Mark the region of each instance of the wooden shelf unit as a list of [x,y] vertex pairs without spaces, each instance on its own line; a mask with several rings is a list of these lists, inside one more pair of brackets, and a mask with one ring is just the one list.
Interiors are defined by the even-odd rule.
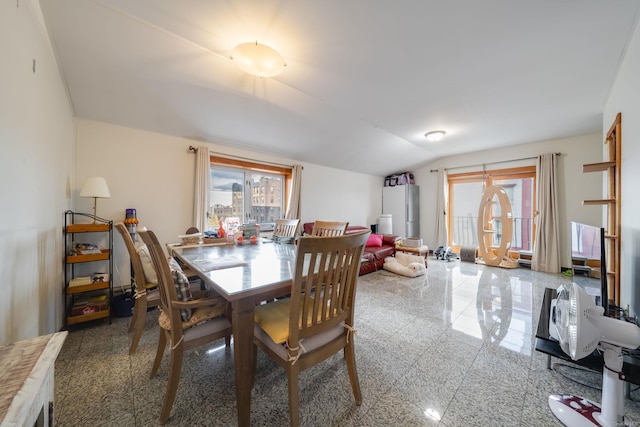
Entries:
[[614,161],[609,161],[605,162],[601,162],[589,164],[584,164],[583,167],[583,173],[596,172],[601,171],[605,171],[611,168],[615,168],[616,166],[616,162]]
[[66,323],[67,325],[71,325],[86,322],[104,318],[110,317],[110,306],[107,309],[88,314],[79,315],[75,316],[67,316]]
[[617,200],[615,199],[596,199],[594,200],[583,200],[582,204],[585,206],[590,205],[607,205],[616,204]]
[[108,289],[110,284],[107,282],[99,282],[85,285],[73,286],[66,286],[66,294],[69,295],[80,293],[88,292],[97,290]]
[[[65,325],[70,325],[109,317],[111,316],[110,303],[113,296],[113,221],[100,218],[89,214],[65,211],[64,237],[65,263],[64,267],[65,311]],[[70,286],[70,281],[76,277],[76,267],[80,264],[97,262],[102,273],[108,274],[108,280],[74,286]],[[101,253],[89,254],[79,254],[74,251],[78,236],[83,236],[89,233],[103,233],[102,240],[106,240],[106,248],[101,248]],[[88,305],[87,313],[71,315],[74,302],[81,298],[87,298],[98,295],[106,295],[106,303]]]
[[110,259],[110,249],[105,249],[99,254],[91,254],[71,255],[67,255],[66,260],[67,264],[86,262],[97,261],[102,260],[106,260]]
[[609,293],[608,298],[613,301],[615,305],[620,305],[620,251],[621,207],[621,113],[618,113],[606,136],[605,143],[607,147],[607,160],[602,162],[587,164],[583,165],[583,173],[596,172],[606,172],[606,198],[598,200],[584,200],[582,205],[600,205],[606,208],[605,236],[606,242],[606,263],[608,286]]

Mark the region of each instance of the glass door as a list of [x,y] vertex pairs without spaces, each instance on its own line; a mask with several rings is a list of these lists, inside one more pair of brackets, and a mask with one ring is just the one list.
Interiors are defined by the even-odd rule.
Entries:
[[[478,247],[477,227],[478,223],[478,215],[481,197],[486,187],[493,185],[502,187],[508,195],[513,215],[513,232],[511,238],[511,251],[520,252],[531,252],[533,248],[534,225],[533,220],[535,209],[535,166],[459,174],[452,174],[448,175],[449,199],[448,225],[449,229],[449,244],[456,253],[460,247],[465,246]],[[494,225],[500,228],[500,223]]]

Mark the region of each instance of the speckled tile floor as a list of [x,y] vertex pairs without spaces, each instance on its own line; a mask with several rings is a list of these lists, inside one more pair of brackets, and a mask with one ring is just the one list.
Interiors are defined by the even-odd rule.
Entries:
[[[427,276],[409,279],[383,271],[361,276],[358,287],[356,319],[356,353],[363,399],[362,406],[355,406],[342,354],[335,356],[300,375],[300,411],[302,426],[560,426],[547,405],[548,394],[570,392],[599,402],[600,390],[585,385],[600,386],[601,376],[564,367],[553,370],[546,369],[546,356],[534,350],[535,332],[545,287],[556,288],[569,278],[521,269],[504,269],[452,261],[448,263],[431,258]],[[158,337],[157,312],[150,312],[138,352],[129,357],[128,318],[88,324],[71,331],[57,362],[55,374],[56,422],[58,426],[156,426],[167,378],[168,357],[166,353],[158,377],[148,379]],[[169,425],[180,426],[234,426],[236,421],[233,363],[233,352],[220,341],[186,353],[181,380]],[[252,426],[288,426],[287,385],[285,371],[259,351],[255,386],[252,399]],[[640,419],[640,391],[633,390],[625,402],[627,417],[637,423]]]

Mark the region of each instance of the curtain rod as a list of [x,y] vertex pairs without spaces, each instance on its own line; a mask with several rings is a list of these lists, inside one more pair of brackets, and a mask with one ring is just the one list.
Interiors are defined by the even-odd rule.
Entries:
[[[491,165],[496,164],[513,162],[533,159],[537,159],[538,156],[528,157],[508,160],[489,162],[490,163],[471,164],[473,165],[460,166],[448,168],[444,168],[445,171],[456,169],[468,168],[473,167]],[[430,172],[438,172],[440,169],[431,169]],[[559,152],[555,152],[554,155],[559,156],[563,153]]]
[[[249,161],[249,162],[258,163],[269,165],[283,167],[288,168],[292,168],[295,166],[290,165],[253,159],[246,157],[231,155],[222,155],[216,154],[217,156],[231,159]],[[189,145],[188,150],[196,154],[199,148]]]

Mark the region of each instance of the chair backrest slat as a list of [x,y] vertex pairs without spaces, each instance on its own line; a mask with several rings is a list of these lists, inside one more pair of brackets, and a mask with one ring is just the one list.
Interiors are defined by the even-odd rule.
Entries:
[[355,288],[362,253],[370,231],[341,236],[318,238],[307,236],[301,237],[297,245],[296,266],[292,287],[290,308],[289,345],[296,348],[299,340],[322,332],[343,322],[349,325],[353,324],[353,306],[355,298]]
[[326,221],[315,221],[312,231],[312,236],[320,237],[324,237],[341,236],[345,234],[346,229],[348,226],[348,222]]
[[123,222],[115,224],[116,230],[120,233],[130,257],[131,265],[132,263],[134,285],[138,293],[146,292],[146,281],[142,264],[142,262],[135,246],[135,244],[131,236]]
[[294,237],[296,233],[299,221],[299,219],[276,219],[273,234],[273,236],[282,237]]
[[[167,258],[155,234],[150,230],[138,232],[144,243],[146,244],[152,259],[153,264],[156,270],[158,278],[158,286],[160,294],[160,306],[164,313],[171,318],[171,324],[180,325],[181,320],[180,315],[180,310],[173,307],[173,302],[178,300],[177,294],[172,275]],[[172,336],[177,333],[181,334],[181,327],[172,328]]]

